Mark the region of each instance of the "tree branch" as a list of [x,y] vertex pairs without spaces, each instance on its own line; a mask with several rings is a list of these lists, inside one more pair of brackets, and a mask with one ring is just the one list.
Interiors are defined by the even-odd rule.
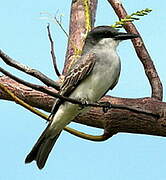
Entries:
[[[166,103],[157,100],[153,98],[142,98],[136,99],[120,98],[116,98],[107,96],[103,98],[102,97],[101,102],[110,102],[113,106],[117,105],[121,105],[133,108],[137,108],[143,111],[152,112],[156,115],[154,116],[151,114],[142,113],[138,113],[131,110],[126,110],[119,108],[111,108],[105,113],[97,107],[91,108],[90,111],[85,114],[77,116],[74,120],[75,122],[83,124],[94,127],[105,129],[105,131],[112,135],[121,132],[132,133],[145,134],[161,136],[166,136]],[[24,86],[10,79],[5,77],[0,77],[0,83],[4,84],[7,88],[21,99],[32,106],[38,108],[42,109],[50,113],[52,106],[54,102],[54,98],[52,97]],[[1,91],[0,92],[0,99],[13,100]]]
[[58,90],[59,90],[60,87],[59,84],[58,84],[54,81],[39,71],[35,69],[33,69],[29,67],[26,65],[22,64],[11,58],[1,50],[0,51],[0,56],[1,58],[6,64],[15,68],[18,70],[19,70],[34,77],[38,79],[42,82],[48,86],[50,86]]
[[[142,38],[141,39],[141,35],[140,38],[136,38],[132,40],[134,46],[137,54],[142,64],[143,64],[145,73],[150,83],[151,87],[152,93],[151,97],[155,98],[159,100],[162,100],[163,96],[163,89],[162,84],[159,77],[152,60],[146,48]],[[125,18],[127,15],[127,13],[121,2],[118,0],[108,0],[109,4],[110,3],[118,17],[119,17],[119,19]],[[138,34],[140,35],[134,24],[130,22],[128,22],[124,27],[126,31],[130,33]]]
[[[77,0],[72,0],[70,16],[69,36],[65,62],[63,72],[64,75],[68,72],[72,64],[76,61],[80,54],[80,50],[81,51],[84,44],[84,40],[88,31],[89,31],[89,26],[93,28],[95,20],[97,4],[98,0]],[[86,3],[86,7],[85,5]]]

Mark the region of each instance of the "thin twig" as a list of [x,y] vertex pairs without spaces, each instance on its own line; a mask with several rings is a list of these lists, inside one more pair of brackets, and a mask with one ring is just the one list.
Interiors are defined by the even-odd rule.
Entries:
[[56,89],[57,90],[61,89],[60,88],[59,84],[54,81],[39,71],[35,69],[33,69],[25,65],[20,63],[17,61],[13,59],[7,55],[1,50],[0,51],[0,56],[4,62],[10,66],[11,66],[17,69],[34,77],[38,79],[48,86],[50,86]]
[[49,40],[50,40],[51,48],[51,54],[53,63],[54,69],[58,77],[61,75],[59,71],[57,66],[55,53],[54,50],[54,43],[51,36],[50,28],[49,23],[47,27],[47,28]]
[[104,141],[111,137],[111,135],[110,137],[108,133],[108,135],[104,133],[103,135],[96,136],[84,133],[76,130],[69,127],[65,127],[65,129],[64,130],[78,137],[88,140],[97,142]]
[[68,38],[69,37],[68,33],[66,31],[63,27],[61,22],[58,20],[56,16],[54,18],[56,22],[65,34]]

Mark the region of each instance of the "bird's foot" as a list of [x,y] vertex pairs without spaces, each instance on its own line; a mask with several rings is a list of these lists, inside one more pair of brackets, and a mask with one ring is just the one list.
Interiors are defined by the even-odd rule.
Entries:
[[99,107],[103,108],[103,112],[106,113],[107,113],[108,110],[112,107],[111,104],[112,103],[106,102],[98,102],[94,103],[90,101],[86,98],[81,98],[77,99],[82,103],[79,105],[81,111],[83,108],[90,106],[93,107]]
[[111,103],[107,102],[98,102],[99,105],[103,108],[103,112],[106,113],[107,113],[107,112],[111,107]]
[[81,101],[81,104],[78,106],[80,106],[80,110],[86,107],[88,107],[86,106],[90,103],[87,98],[79,98],[79,101]]

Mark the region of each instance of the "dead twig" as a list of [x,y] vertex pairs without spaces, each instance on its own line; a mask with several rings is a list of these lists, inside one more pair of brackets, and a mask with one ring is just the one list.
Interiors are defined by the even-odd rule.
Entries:
[[55,15],[54,19],[59,26],[65,34],[68,39],[69,36],[66,31],[62,25],[61,21],[59,20],[58,19]]
[[49,40],[51,45],[51,52],[52,60],[54,68],[55,71],[58,77],[61,75],[59,71],[57,66],[55,53],[54,50],[54,43],[51,36],[50,28],[49,23],[47,27],[47,28]]

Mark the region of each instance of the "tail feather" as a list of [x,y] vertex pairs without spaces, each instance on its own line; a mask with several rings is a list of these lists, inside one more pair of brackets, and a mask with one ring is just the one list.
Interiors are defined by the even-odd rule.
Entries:
[[59,133],[55,136],[54,137],[48,136],[49,132],[48,130],[49,126],[49,124],[42,134],[35,145],[34,146],[31,151],[27,156],[25,160],[25,163],[29,163],[33,161],[34,160],[35,160],[39,169],[42,169],[43,168],[52,149],[61,132]]

